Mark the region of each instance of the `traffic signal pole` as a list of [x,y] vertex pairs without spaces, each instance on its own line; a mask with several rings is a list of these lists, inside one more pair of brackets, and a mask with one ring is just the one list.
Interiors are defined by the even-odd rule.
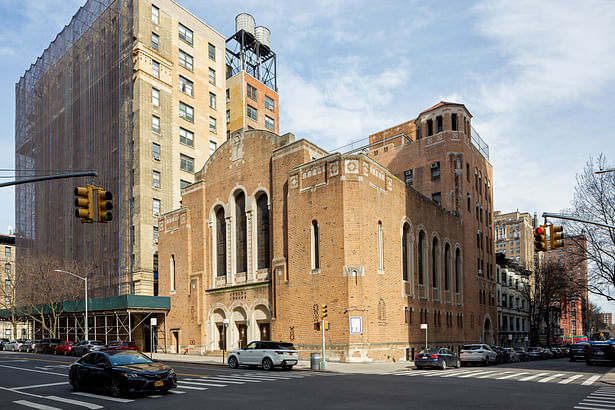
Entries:
[[326,319],[322,318],[321,323],[322,340],[322,344],[321,363],[320,370],[326,370],[327,366],[327,363],[325,357],[325,320]]

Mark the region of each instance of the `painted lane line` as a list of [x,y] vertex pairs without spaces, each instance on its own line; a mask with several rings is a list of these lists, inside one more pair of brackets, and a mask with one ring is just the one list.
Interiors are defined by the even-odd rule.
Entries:
[[43,397],[50,400],[66,403],[71,404],[78,406],[84,407],[95,410],[96,409],[100,409],[104,407],[102,406],[91,403],[61,397],[57,396],[41,396]]
[[[244,376],[234,375],[232,376],[219,376],[217,377],[229,378],[235,380],[246,381],[250,382],[251,381],[259,380],[266,381],[281,380],[281,378],[261,377],[254,377]],[[291,378],[285,378],[288,380]]]
[[53,383],[41,384],[37,385],[23,386],[11,388],[11,390],[16,390],[14,391],[20,390],[36,388],[42,387],[55,386],[60,385],[69,384],[69,382],[56,382],[58,383]]
[[606,404],[600,401],[596,400],[590,400],[584,399],[586,400],[582,400],[580,404],[587,405],[599,406],[602,407],[615,408],[615,404]]
[[[187,384],[200,386],[219,387],[227,387],[227,385],[226,384],[222,384],[210,383],[203,381],[204,382],[198,381],[190,381],[182,380],[181,383]],[[193,380],[195,379],[190,379]]]
[[293,379],[304,378],[302,377],[296,377],[288,375],[241,375],[237,375],[237,377],[241,377],[257,379]]
[[564,376],[566,374],[561,374],[561,373],[559,374],[555,374],[548,377],[544,378],[540,380],[537,381],[540,383],[545,383],[550,381],[558,377]]
[[170,390],[167,392],[174,394],[184,394],[187,392],[176,390]]
[[580,384],[583,385],[590,385],[602,376],[600,375],[596,375],[591,377],[582,383]]
[[576,406],[572,407],[575,409],[588,410],[600,410],[604,408],[590,407]]
[[[241,381],[235,380],[228,378],[229,379],[217,377],[210,377],[212,378],[209,378],[197,379],[200,380],[208,382],[219,382],[223,383],[240,384],[244,384],[247,382],[253,382],[260,383],[257,381],[248,381],[250,380]],[[194,380],[192,379],[186,379],[189,380]]]
[[558,382],[560,384],[567,384],[574,380],[583,376],[582,374],[579,374],[571,376],[568,378]]
[[515,373],[505,376],[504,376],[497,378],[497,380],[501,380],[508,379],[514,377],[520,376],[525,374],[529,374],[526,372],[521,372],[519,373]]
[[500,376],[508,374],[510,372],[501,372],[493,374],[488,374],[477,377],[477,379],[490,378],[494,377],[497,378],[496,376]]
[[1,367],[18,370],[19,370],[42,373],[46,374],[62,376],[63,377],[67,377],[67,373],[55,373],[47,371],[30,369],[26,368],[22,368],[13,366],[4,365],[0,365],[0,367]]
[[615,403],[615,399],[614,401],[612,398],[591,397],[586,397],[584,400],[594,401],[611,403]]
[[615,395],[611,393],[593,392],[595,393],[591,393],[590,396],[594,396],[603,397],[605,398],[610,397],[615,399]]
[[48,371],[51,370],[47,367],[37,366],[33,367],[36,369],[46,370],[44,371]]
[[32,402],[25,400],[16,400],[18,401],[13,401],[13,403],[21,405],[27,407],[43,410],[61,410],[60,408],[54,407],[49,406]]
[[540,373],[519,379],[519,381],[528,381],[536,378],[539,377],[548,375],[550,373]]
[[495,373],[497,371],[482,371],[482,372],[467,374],[465,374],[457,377],[461,378],[465,378],[474,377],[479,375],[491,373]]
[[81,392],[72,392],[73,395],[77,395],[90,398],[100,399],[105,400],[122,403],[127,403],[132,402],[135,400],[129,399],[117,398],[109,396],[95,394],[91,393]]
[[209,388],[205,387],[201,387],[187,386],[183,384],[178,383],[178,388],[182,389],[197,390],[206,390]]
[[160,395],[147,395],[144,397],[153,398],[161,398],[164,396]]

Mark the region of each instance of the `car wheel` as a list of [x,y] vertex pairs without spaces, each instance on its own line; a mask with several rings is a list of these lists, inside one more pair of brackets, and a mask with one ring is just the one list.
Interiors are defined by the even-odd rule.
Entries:
[[273,369],[273,362],[268,358],[264,358],[262,362],[262,366],[265,371],[269,371]]
[[110,385],[109,390],[112,396],[118,398],[118,397],[122,397],[124,394],[120,381],[117,379],[113,379]]
[[484,366],[488,366],[489,364],[489,357],[487,357],[489,356],[485,357],[484,364]]
[[440,367],[441,370],[446,370],[447,366],[446,360],[444,359],[441,364]]
[[461,367],[461,363],[459,359],[457,359],[455,366],[456,368],[460,368]]
[[231,369],[235,369],[239,367],[238,361],[235,356],[231,356],[228,360],[228,364]]

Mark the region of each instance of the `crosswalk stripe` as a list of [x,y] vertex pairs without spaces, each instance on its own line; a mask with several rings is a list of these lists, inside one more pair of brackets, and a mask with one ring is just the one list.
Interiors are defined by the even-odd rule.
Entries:
[[43,396],[44,398],[55,401],[71,404],[78,406],[85,407],[91,409],[100,409],[104,407],[93,403],[84,402],[82,401],[65,398],[57,396]]
[[253,374],[240,374],[239,377],[259,378],[263,378],[284,379],[293,379],[304,378],[304,376],[299,376],[289,375],[283,374],[285,375],[277,375],[273,374],[269,375]]
[[475,371],[468,371],[460,372],[456,372],[444,375],[441,377],[452,377],[457,376],[462,377],[459,375],[470,377],[470,375],[481,373],[483,371],[479,371],[473,370]]
[[488,374],[476,377],[479,379],[486,378],[490,378],[507,374],[510,372],[497,372],[494,374]]
[[153,398],[161,398],[164,396],[160,395],[147,395],[144,397]]
[[568,378],[558,382],[560,384],[567,384],[574,380],[583,376],[584,375],[578,374],[576,375],[571,376]]
[[594,407],[588,407],[578,406],[574,406],[574,409],[589,410],[600,410],[600,408]]
[[586,400],[581,400],[583,401],[579,404],[590,405],[597,405],[603,407],[611,407],[615,408],[615,404],[607,404],[600,400],[592,400],[584,399]]
[[258,380],[268,381],[285,379],[289,379],[291,378],[271,377],[255,377],[247,376],[233,375],[231,376],[222,376],[220,377],[234,379],[242,381],[249,381],[247,382]]
[[515,373],[505,376],[504,376],[497,378],[497,380],[501,380],[508,379],[513,377],[520,376],[525,374],[529,374],[526,372],[521,372],[519,373]]
[[170,390],[167,392],[174,394],[184,394],[187,392],[176,390]]
[[45,405],[25,400],[16,400],[18,401],[13,401],[13,403],[21,405],[27,407],[43,410],[62,410],[59,408]]
[[56,383],[51,383],[35,385],[23,386],[11,388],[11,390],[21,390],[34,388],[45,387],[60,385],[67,384],[70,382],[58,382]]
[[104,395],[100,395],[91,393],[81,392],[73,392],[72,394],[81,396],[86,397],[100,399],[105,400],[122,403],[127,403],[135,401],[131,399],[118,398]]
[[556,378],[565,375],[561,373],[559,374],[555,374],[548,377],[544,378],[540,380],[537,381],[540,383],[545,383],[550,381]]
[[590,395],[590,396],[605,397],[610,397],[615,398],[615,394],[609,393],[600,392],[598,391],[599,392],[595,392],[591,394]]
[[206,390],[209,388],[204,387],[186,386],[186,385],[182,383],[178,383],[178,388],[182,389],[197,390]]
[[465,378],[474,377],[483,374],[491,373],[495,373],[495,371],[485,371],[481,372],[462,375],[457,377],[461,378]]
[[[215,376],[216,377],[208,377],[201,379],[203,380],[215,382],[218,381],[225,383],[238,384],[245,384],[246,382],[250,382],[259,383],[259,381],[250,380],[246,380],[240,381],[229,378],[223,378]],[[191,379],[186,379],[189,380],[193,380]]]
[[538,377],[544,376],[550,374],[548,373],[540,373],[536,374],[519,379],[519,381],[528,381],[534,379]]
[[601,377],[601,375],[596,375],[591,377],[582,383],[580,384],[583,385],[591,385],[595,381]]
[[[220,387],[227,387],[227,385],[225,384],[208,383],[203,381],[192,381],[182,380],[181,383],[184,384],[188,384],[201,386]],[[188,379],[191,380],[200,380],[198,379]]]

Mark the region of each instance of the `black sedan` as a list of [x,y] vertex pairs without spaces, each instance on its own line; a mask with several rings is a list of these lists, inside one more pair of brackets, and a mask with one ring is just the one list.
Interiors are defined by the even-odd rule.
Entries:
[[443,370],[450,366],[459,368],[461,365],[459,357],[449,349],[445,348],[427,348],[415,355],[415,365],[417,369],[422,369],[425,367],[436,367]]
[[75,391],[92,388],[105,390],[115,397],[120,397],[131,393],[155,391],[167,391],[171,388],[177,387],[177,378],[173,369],[165,364],[154,362],[146,356],[134,350],[104,350],[97,352],[92,352],[83,357],[72,365],[69,372],[69,380]]

